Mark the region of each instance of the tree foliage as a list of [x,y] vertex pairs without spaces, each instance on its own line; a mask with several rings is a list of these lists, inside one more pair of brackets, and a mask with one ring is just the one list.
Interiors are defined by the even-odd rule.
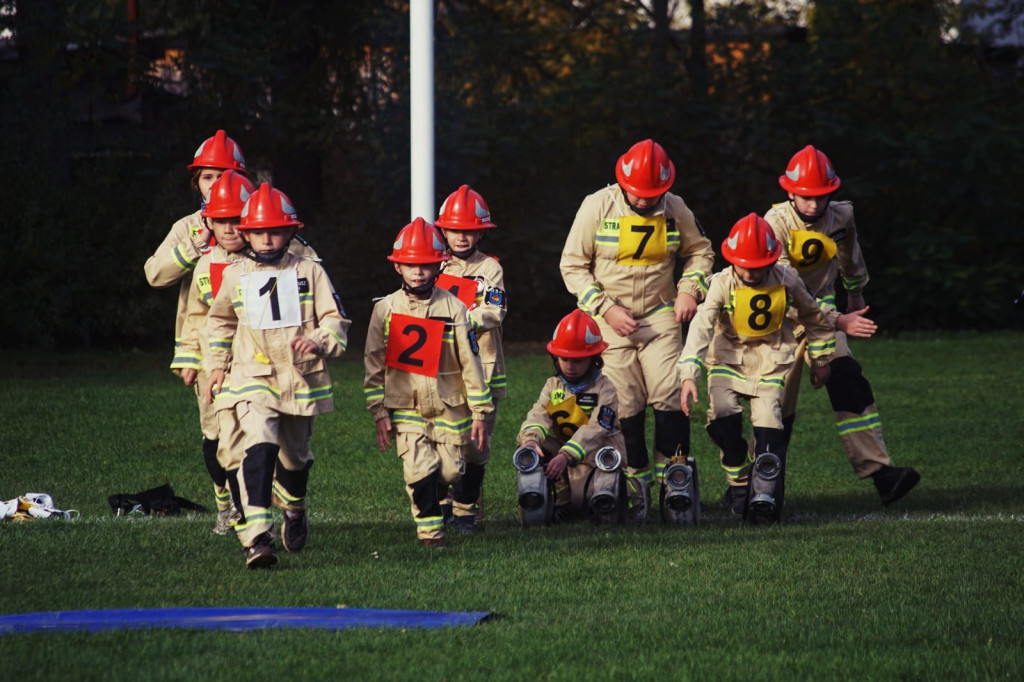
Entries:
[[[977,28],[957,32],[962,13],[952,0],[839,0],[809,6],[804,27],[796,9],[770,2],[685,3],[694,30],[680,30],[665,22],[682,2],[441,0],[435,4],[436,202],[464,182],[485,195],[498,226],[483,243],[505,266],[512,309],[505,336],[517,340],[543,339],[573,301],[558,276],[558,254],[583,196],[612,181],[614,160],[635,141],[652,136],[666,147],[678,168],[676,190],[694,210],[717,246],[736,218],[786,199],[775,181],[793,152],[811,142],[828,153],[844,182],[839,197],[853,200],[873,282],[867,293],[873,314],[888,330],[1012,326],[1008,303],[1021,285],[1021,199],[1014,172],[1024,144],[1019,52],[992,52]],[[175,294],[148,288],[141,267],[175,219],[196,209],[185,169],[198,142],[222,127],[238,140],[258,178],[272,181],[291,196],[358,326],[368,315],[372,299],[398,286],[384,256],[409,215],[408,6],[400,1],[139,0],[140,16],[127,17],[123,1],[35,0],[0,18],[15,34],[0,63],[0,114],[8,172],[0,192],[13,242],[0,314],[11,345],[169,344]],[[163,77],[175,70],[182,76],[171,88]],[[149,67],[159,59],[168,67],[162,74]]]

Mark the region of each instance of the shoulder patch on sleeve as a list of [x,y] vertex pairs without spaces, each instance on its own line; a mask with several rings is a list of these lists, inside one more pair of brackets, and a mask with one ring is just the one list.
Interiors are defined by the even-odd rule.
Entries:
[[486,291],[485,302],[488,304],[498,306],[504,308],[506,305],[506,296],[503,290],[496,288],[491,288]]
[[607,406],[601,406],[598,415],[598,424],[607,430],[611,430],[615,420],[615,411]]

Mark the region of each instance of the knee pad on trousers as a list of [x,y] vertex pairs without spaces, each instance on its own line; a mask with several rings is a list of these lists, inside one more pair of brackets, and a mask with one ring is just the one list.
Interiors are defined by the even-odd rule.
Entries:
[[689,455],[690,449],[690,420],[682,411],[666,411],[654,410],[655,427],[654,432],[655,450],[665,456],[670,458],[678,453],[684,456]]
[[277,482],[292,498],[301,499],[307,495],[308,490],[309,472],[313,464],[312,460],[308,461],[301,470],[291,471],[284,467],[279,458],[276,465],[276,472],[275,477]]
[[205,466],[214,484],[222,489],[226,484],[226,476],[225,471],[218,462],[217,455],[219,440],[203,437],[202,444],[202,452]]
[[271,504],[271,494],[276,461],[280,450],[278,445],[271,443],[259,443],[247,449],[242,465],[242,473],[247,492],[249,505],[261,508],[269,508]]
[[464,474],[453,484],[453,499],[462,504],[475,504],[479,498],[486,468],[482,465],[466,462]]
[[742,413],[738,413],[714,419],[708,423],[706,429],[710,437],[722,451],[722,465],[729,467],[741,467],[747,460],[747,443],[742,434]]
[[646,468],[650,462],[646,444],[645,429],[645,411],[629,417],[620,419],[620,424],[625,443],[627,465],[634,469],[641,470]]
[[241,516],[240,523],[244,523],[245,520],[238,479],[238,469],[226,470],[226,482],[228,487],[231,492],[232,502],[235,509]]
[[861,367],[853,357],[845,356],[830,362],[831,375],[826,387],[832,407],[835,412],[846,412],[854,414],[860,414],[869,406],[875,402],[870,384],[863,375]]
[[787,435],[785,429],[778,429],[762,427],[753,427],[754,443],[754,456],[767,452],[782,456],[786,453]]
[[418,511],[416,515],[418,518],[441,517],[442,513],[438,496],[437,486],[440,475],[440,471],[434,471],[423,478],[411,484],[413,502]]

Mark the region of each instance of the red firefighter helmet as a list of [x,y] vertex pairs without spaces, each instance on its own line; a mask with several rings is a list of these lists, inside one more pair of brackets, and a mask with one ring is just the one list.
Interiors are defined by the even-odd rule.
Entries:
[[401,229],[394,241],[392,255],[388,256],[388,260],[398,263],[412,264],[437,263],[447,260],[451,257],[447,254],[445,243],[438,229],[420,217],[418,217]]
[[243,154],[237,143],[226,134],[224,130],[218,130],[214,136],[207,139],[196,150],[193,161],[188,167],[189,169],[202,168],[213,168],[238,171],[248,176]]
[[281,191],[264,182],[248,199],[245,203],[240,214],[241,220],[237,230],[267,229],[293,226],[297,228],[302,228],[304,224],[299,221],[294,207],[290,199]]
[[785,191],[801,196],[820,196],[832,193],[840,187],[841,182],[830,161],[826,155],[811,145],[808,145],[792,157],[784,174],[779,177],[779,183]]
[[599,354],[607,348],[609,344],[603,340],[600,330],[595,320],[585,312],[579,309],[575,309],[561,320],[557,326],[552,339],[547,345],[547,351],[556,357],[577,358],[594,356]]
[[225,170],[210,188],[210,196],[201,213],[202,217],[215,218],[234,218],[239,217],[246,202],[255,191],[255,187],[249,179],[237,171]]
[[616,179],[624,190],[638,197],[647,198],[659,197],[670,189],[675,179],[675,170],[674,165],[661,145],[649,139],[634,144],[616,163]]
[[489,208],[481,195],[468,185],[464,184],[450,194],[442,205],[435,226],[439,228],[459,230],[477,230],[497,227],[491,221]]
[[741,267],[754,269],[770,265],[777,261],[782,251],[782,245],[768,222],[752,212],[737,222],[732,228],[728,237],[722,244],[722,254],[727,261]]

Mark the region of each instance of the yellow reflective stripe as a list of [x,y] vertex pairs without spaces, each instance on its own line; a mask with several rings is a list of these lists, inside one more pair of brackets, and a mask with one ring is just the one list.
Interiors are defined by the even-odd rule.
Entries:
[[272,487],[275,494],[287,503],[296,503],[302,500],[302,497],[295,497],[289,494],[279,482],[273,481]]
[[709,378],[714,377],[724,377],[734,379],[745,382],[747,381],[746,377],[741,373],[726,366],[712,366],[708,373]]
[[541,432],[545,438],[549,435],[549,431],[544,425],[535,423],[531,423],[523,426],[520,432],[521,433],[531,430],[535,430]]
[[839,435],[842,436],[854,433],[873,429],[881,427],[880,416],[877,412],[875,412],[836,422],[836,427]]

